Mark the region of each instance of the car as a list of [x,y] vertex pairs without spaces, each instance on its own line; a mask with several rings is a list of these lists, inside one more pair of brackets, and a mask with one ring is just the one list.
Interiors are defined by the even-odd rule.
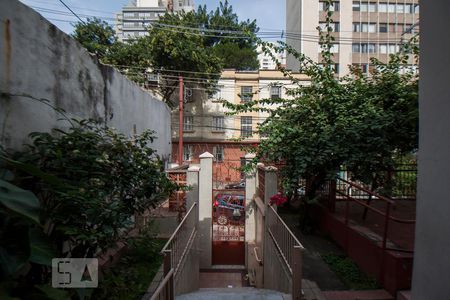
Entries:
[[225,186],[225,189],[245,189],[245,181],[243,180],[239,181],[241,182],[235,183],[231,183]]

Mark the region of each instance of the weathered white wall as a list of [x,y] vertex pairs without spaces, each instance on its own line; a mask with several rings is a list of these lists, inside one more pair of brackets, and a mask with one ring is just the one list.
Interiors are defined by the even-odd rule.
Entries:
[[84,119],[91,118],[103,122],[127,135],[132,134],[135,126],[138,134],[146,129],[155,130],[158,137],[152,145],[163,158],[168,158],[171,152],[170,129],[170,111],[166,105],[112,68],[102,65],[85,50],[80,44],[47,21],[34,11],[16,0],[0,0],[0,144],[7,148],[20,149],[31,131],[48,131],[56,127],[63,128],[67,126],[67,122],[57,120],[62,116],[48,106],[28,97],[7,96],[26,94],[36,98],[44,98],[49,100],[50,105],[64,109],[69,117]]
[[450,67],[450,39],[448,34],[450,5],[450,1],[446,0],[421,1],[420,46],[421,53],[420,64],[420,96],[419,100],[420,122],[418,166],[417,211],[414,264],[412,287],[412,299],[450,299],[450,203],[449,199],[450,149],[450,86],[447,74]]

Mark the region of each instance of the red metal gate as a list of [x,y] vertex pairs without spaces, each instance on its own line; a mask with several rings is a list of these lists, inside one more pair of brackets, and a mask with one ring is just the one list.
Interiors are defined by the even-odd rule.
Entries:
[[212,209],[213,230],[212,249],[212,261],[213,265],[245,265],[245,189],[237,190],[213,190]]

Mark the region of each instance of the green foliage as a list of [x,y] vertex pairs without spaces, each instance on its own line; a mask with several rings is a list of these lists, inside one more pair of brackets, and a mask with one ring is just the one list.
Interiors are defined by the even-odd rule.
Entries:
[[[135,214],[143,212],[167,197],[176,186],[168,180],[163,171],[162,164],[154,150],[149,147],[154,138],[150,131],[128,138],[112,129],[98,125],[89,121],[72,121],[77,124],[66,131],[55,130],[54,135],[47,133],[31,133],[32,142],[25,151],[14,153],[0,152],[0,163],[2,178],[8,179],[11,183],[0,179],[0,275],[1,287],[0,294],[35,299],[54,299],[69,298],[68,294],[56,291],[49,287],[51,259],[57,257],[94,257],[126,238],[129,230],[133,225],[132,218]],[[84,291],[78,290],[79,298]],[[17,188],[13,183],[26,189]]]
[[[73,36],[85,47],[91,52],[97,54],[103,63],[115,65],[132,80],[142,84],[146,82],[146,75],[154,70],[161,75],[158,89],[166,103],[171,107],[177,104],[172,102],[171,98],[179,84],[176,74],[170,70],[176,70],[189,71],[182,74],[188,81],[190,77],[201,77],[205,79],[199,85],[203,88],[214,91],[221,72],[224,67],[242,70],[257,69],[259,66],[256,49],[256,20],[239,21],[238,17],[227,0],[214,11],[208,12],[206,6],[199,6],[197,11],[173,13],[167,13],[149,27],[149,36],[139,37],[129,43],[118,42],[114,37],[114,30],[105,23],[97,19],[88,20],[86,24],[78,23]],[[242,38],[243,34],[249,38]]]
[[[259,134],[265,136],[256,150],[256,161],[281,162],[285,164],[283,171],[285,187],[289,190],[295,190],[301,177],[310,179],[311,186],[307,191],[309,200],[314,199],[316,190],[328,178],[335,177],[341,165],[346,165],[356,178],[370,184],[376,172],[393,168],[395,155],[417,149],[418,115],[418,77],[412,72],[401,72],[407,63],[411,51],[417,55],[417,50],[412,47],[407,51],[391,56],[389,63],[384,64],[376,60],[371,60],[376,69],[368,76],[355,69],[347,77],[339,78],[333,71],[333,55],[330,51],[333,40],[330,25],[325,32],[320,31],[323,61],[319,64],[284,43],[274,46],[268,43],[261,43],[264,51],[276,61],[275,57],[271,52],[271,47],[276,52],[286,51],[298,59],[301,72],[310,78],[310,85],[299,81],[277,61],[280,71],[297,86],[286,92],[291,99],[265,99],[237,105],[225,103],[227,107],[238,113],[253,111],[261,111],[269,113],[270,117],[259,126]],[[327,23],[332,23],[332,13],[327,14]]]
[[376,280],[368,276],[361,271],[358,267],[351,259],[347,257],[334,254],[321,255],[323,259],[337,275],[350,289],[357,290],[363,290],[378,289],[379,285]]
[[129,249],[124,257],[120,259],[119,263],[105,273],[103,280],[100,281],[99,287],[92,296],[96,299],[138,299],[145,293],[149,285],[162,263],[162,256],[160,252],[166,241],[161,239],[156,239],[151,228],[147,228],[138,236],[129,240]]
[[215,55],[221,58],[224,62],[224,68],[234,68],[240,70],[257,70],[259,67],[259,63],[257,59],[257,53],[251,48],[240,48],[237,43],[231,43],[222,43],[217,45],[213,48]]
[[115,35],[115,31],[113,29],[109,24],[102,20],[97,18],[88,19],[86,23],[79,23],[75,24],[75,28],[74,33],[71,35],[86,48],[90,53],[94,53],[101,57],[108,55],[111,47],[117,43],[117,39]]
[[49,234],[56,236],[71,236],[71,247],[66,254],[78,257],[92,257],[98,250],[103,251],[123,237],[127,228],[133,225],[130,218],[136,213],[144,211],[162,200],[173,187],[164,174],[161,163],[153,150],[147,146],[153,141],[153,133],[148,131],[129,139],[109,128],[102,127],[88,121],[80,121],[77,126],[70,128],[67,132],[58,131],[59,137],[48,133],[31,133],[33,141],[27,151],[13,155],[15,160],[23,164],[35,166],[44,172],[58,178],[64,185],[57,185],[42,178],[25,176],[20,171],[17,175],[20,185],[32,189],[41,198],[41,220],[51,220],[53,226]]

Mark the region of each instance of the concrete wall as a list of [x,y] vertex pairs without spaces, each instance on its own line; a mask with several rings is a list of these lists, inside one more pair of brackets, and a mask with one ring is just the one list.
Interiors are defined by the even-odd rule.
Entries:
[[0,90],[2,94],[0,98],[0,144],[7,148],[20,149],[24,142],[28,142],[27,137],[31,131],[49,131],[54,127],[65,128],[69,123],[57,120],[62,116],[49,106],[29,97],[9,96],[26,94],[35,98],[44,98],[49,100],[48,104],[65,110],[68,116],[81,119],[95,119],[115,128],[127,135],[132,134],[135,127],[137,134],[146,129],[156,130],[158,137],[152,145],[162,157],[168,159],[171,152],[170,129],[170,111],[166,105],[120,74],[117,70],[102,65],[74,40],[51,24],[34,11],[16,0],[1,0],[0,6]]
[[415,239],[415,254],[414,261],[412,299],[450,299],[450,216],[449,185],[450,163],[450,86],[446,75],[450,67],[450,40],[448,35],[450,4],[449,0],[421,1],[421,39],[420,44],[421,50],[420,73],[421,77],[420,86],[420,118],[417,203],[417,219]]

